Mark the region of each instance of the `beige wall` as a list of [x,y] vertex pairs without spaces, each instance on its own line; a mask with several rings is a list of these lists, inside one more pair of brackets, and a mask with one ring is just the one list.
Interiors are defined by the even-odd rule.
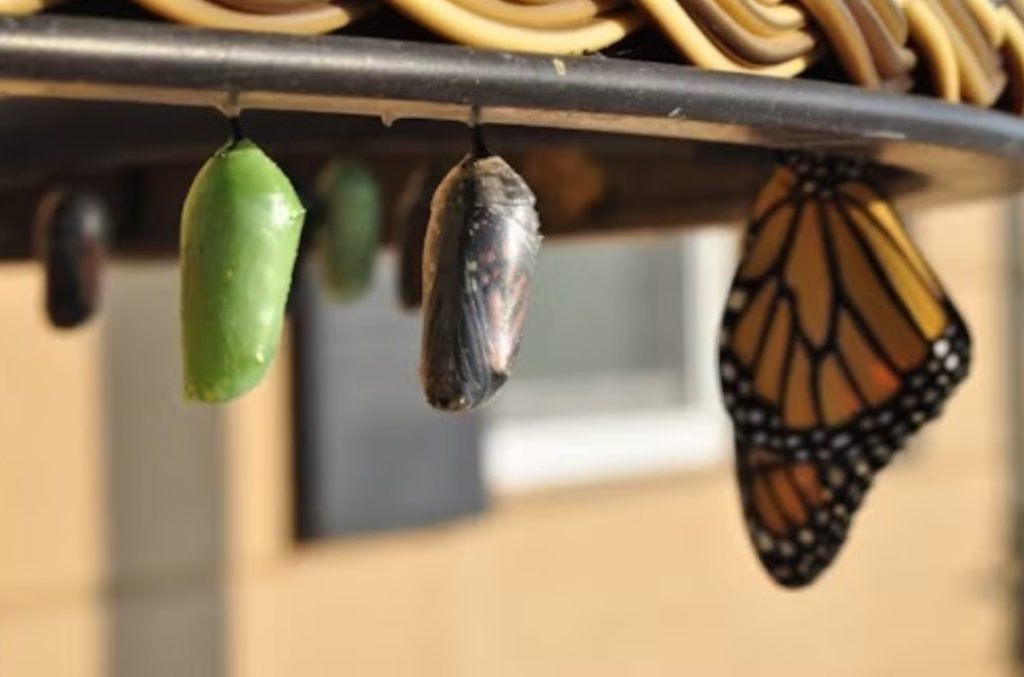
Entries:
[[[29,266],[9,266],[0,271],[0,317],[4,317],[0,338],[0,525],[0,675],[56,675],[97,674],[103,651],[102,583],[105,564],[98,363],[95,358],[100,340],[95,327],[71,336],[51,333],[42,314],[41,275]],[[57,644],[61,651],[47,649]]]
[[[436,529],[295,548],[289,538],[289,475],[286,378],[280,367],[255,394],[217,413],[176,406],[176,389],[163,401],[151,388],[173,388],[174,368],[159,367],[150,388],[135,392],[133,373],[146,368],[146,351],[132,357],[116,391],[148,403],[145,415],[125,432],[99,409],[110,397],[111,344],[175,345],[173,271],[128,271],[114,284],[115,304],[169,306],[138,336],[120,319],[69,337],[55,337],[39,320],[37,276],[30,268],[0,270],[0,357],[0,626],[0,675],[200,675],[224,672],[241,677],[365,675],[483,676],[600,675],[1010,675],[1004,544],[1007,537],[1002,365],[1001,208],[976,206],[918,217],[918,237],[975,331],[975,373],[940,421],[878,482],[838,565],[813,590],[797,594],[777,590],[762,575],[742,533],[730,469],[501,499],[486,518]],[[146,430],[159,430],[160,444],[145,444]],[[60,409],[60,426],[42,413]]]

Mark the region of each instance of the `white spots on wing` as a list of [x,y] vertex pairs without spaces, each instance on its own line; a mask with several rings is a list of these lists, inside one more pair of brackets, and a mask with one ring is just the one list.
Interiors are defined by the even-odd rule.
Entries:
[[729,310],[737,312],[741,310],[745,307],[747,300],[747,293],[743,290],[733,290],[729,296],[726,305]]
[[880,461],[884,462],[888,460],[891,454],[891,450],[885,445],[880,445],[875,447],[872,452],[876,459]]

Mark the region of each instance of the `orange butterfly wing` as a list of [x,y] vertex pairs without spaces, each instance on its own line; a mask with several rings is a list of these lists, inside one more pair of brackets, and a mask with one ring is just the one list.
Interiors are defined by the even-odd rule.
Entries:
[[738,477],[749,533],[760,559],[772,577],[787,588],[809,584],[831,563],[845,539],[851,520],[873,478],[914,431],[937,414],[955,386],[967,375],[971,340],[962,319],[884,197],[861,178],[855,164],[792,154],[777,170],[757,198],[742,257],[728,300],[720,341],[720,376],[725,404],[734,423]]

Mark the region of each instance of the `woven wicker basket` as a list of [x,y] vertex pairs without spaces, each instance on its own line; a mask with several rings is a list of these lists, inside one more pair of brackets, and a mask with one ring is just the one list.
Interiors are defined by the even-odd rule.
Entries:
[[[930,94],[952,102],[963,102],[1024,113],[1024,0],[697,0],[131,0],[151,12],[174,22],[214,28],[304,34],[335,32],[387,5],[445,40],[483,48],[550,54],[582,54],[607,49],[646,25],[654,26],[688,63],[707,69],[795,78],[821,60],[835,61],[848,81],[867,88]],[[69,0],[0,0],[0,13],[27,14],[50,9]]]

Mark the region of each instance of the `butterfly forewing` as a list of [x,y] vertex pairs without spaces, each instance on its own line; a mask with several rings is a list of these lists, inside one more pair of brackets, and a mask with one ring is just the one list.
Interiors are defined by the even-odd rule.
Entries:
[[760,559],[776,582],[795,588],[813,581],[831,562],[842,545],[854,513],[876,474],[902,445],[906,437],[936,415],[955,386],[966,376],[970,355],[970,337],[958,313],[884,197],[862,178],[855,164],[794,154],[786,159],[756,199],[739,268],[728,299],[720,343],[720,373],[724,399],[735,428],[738,479],[749,533]]

